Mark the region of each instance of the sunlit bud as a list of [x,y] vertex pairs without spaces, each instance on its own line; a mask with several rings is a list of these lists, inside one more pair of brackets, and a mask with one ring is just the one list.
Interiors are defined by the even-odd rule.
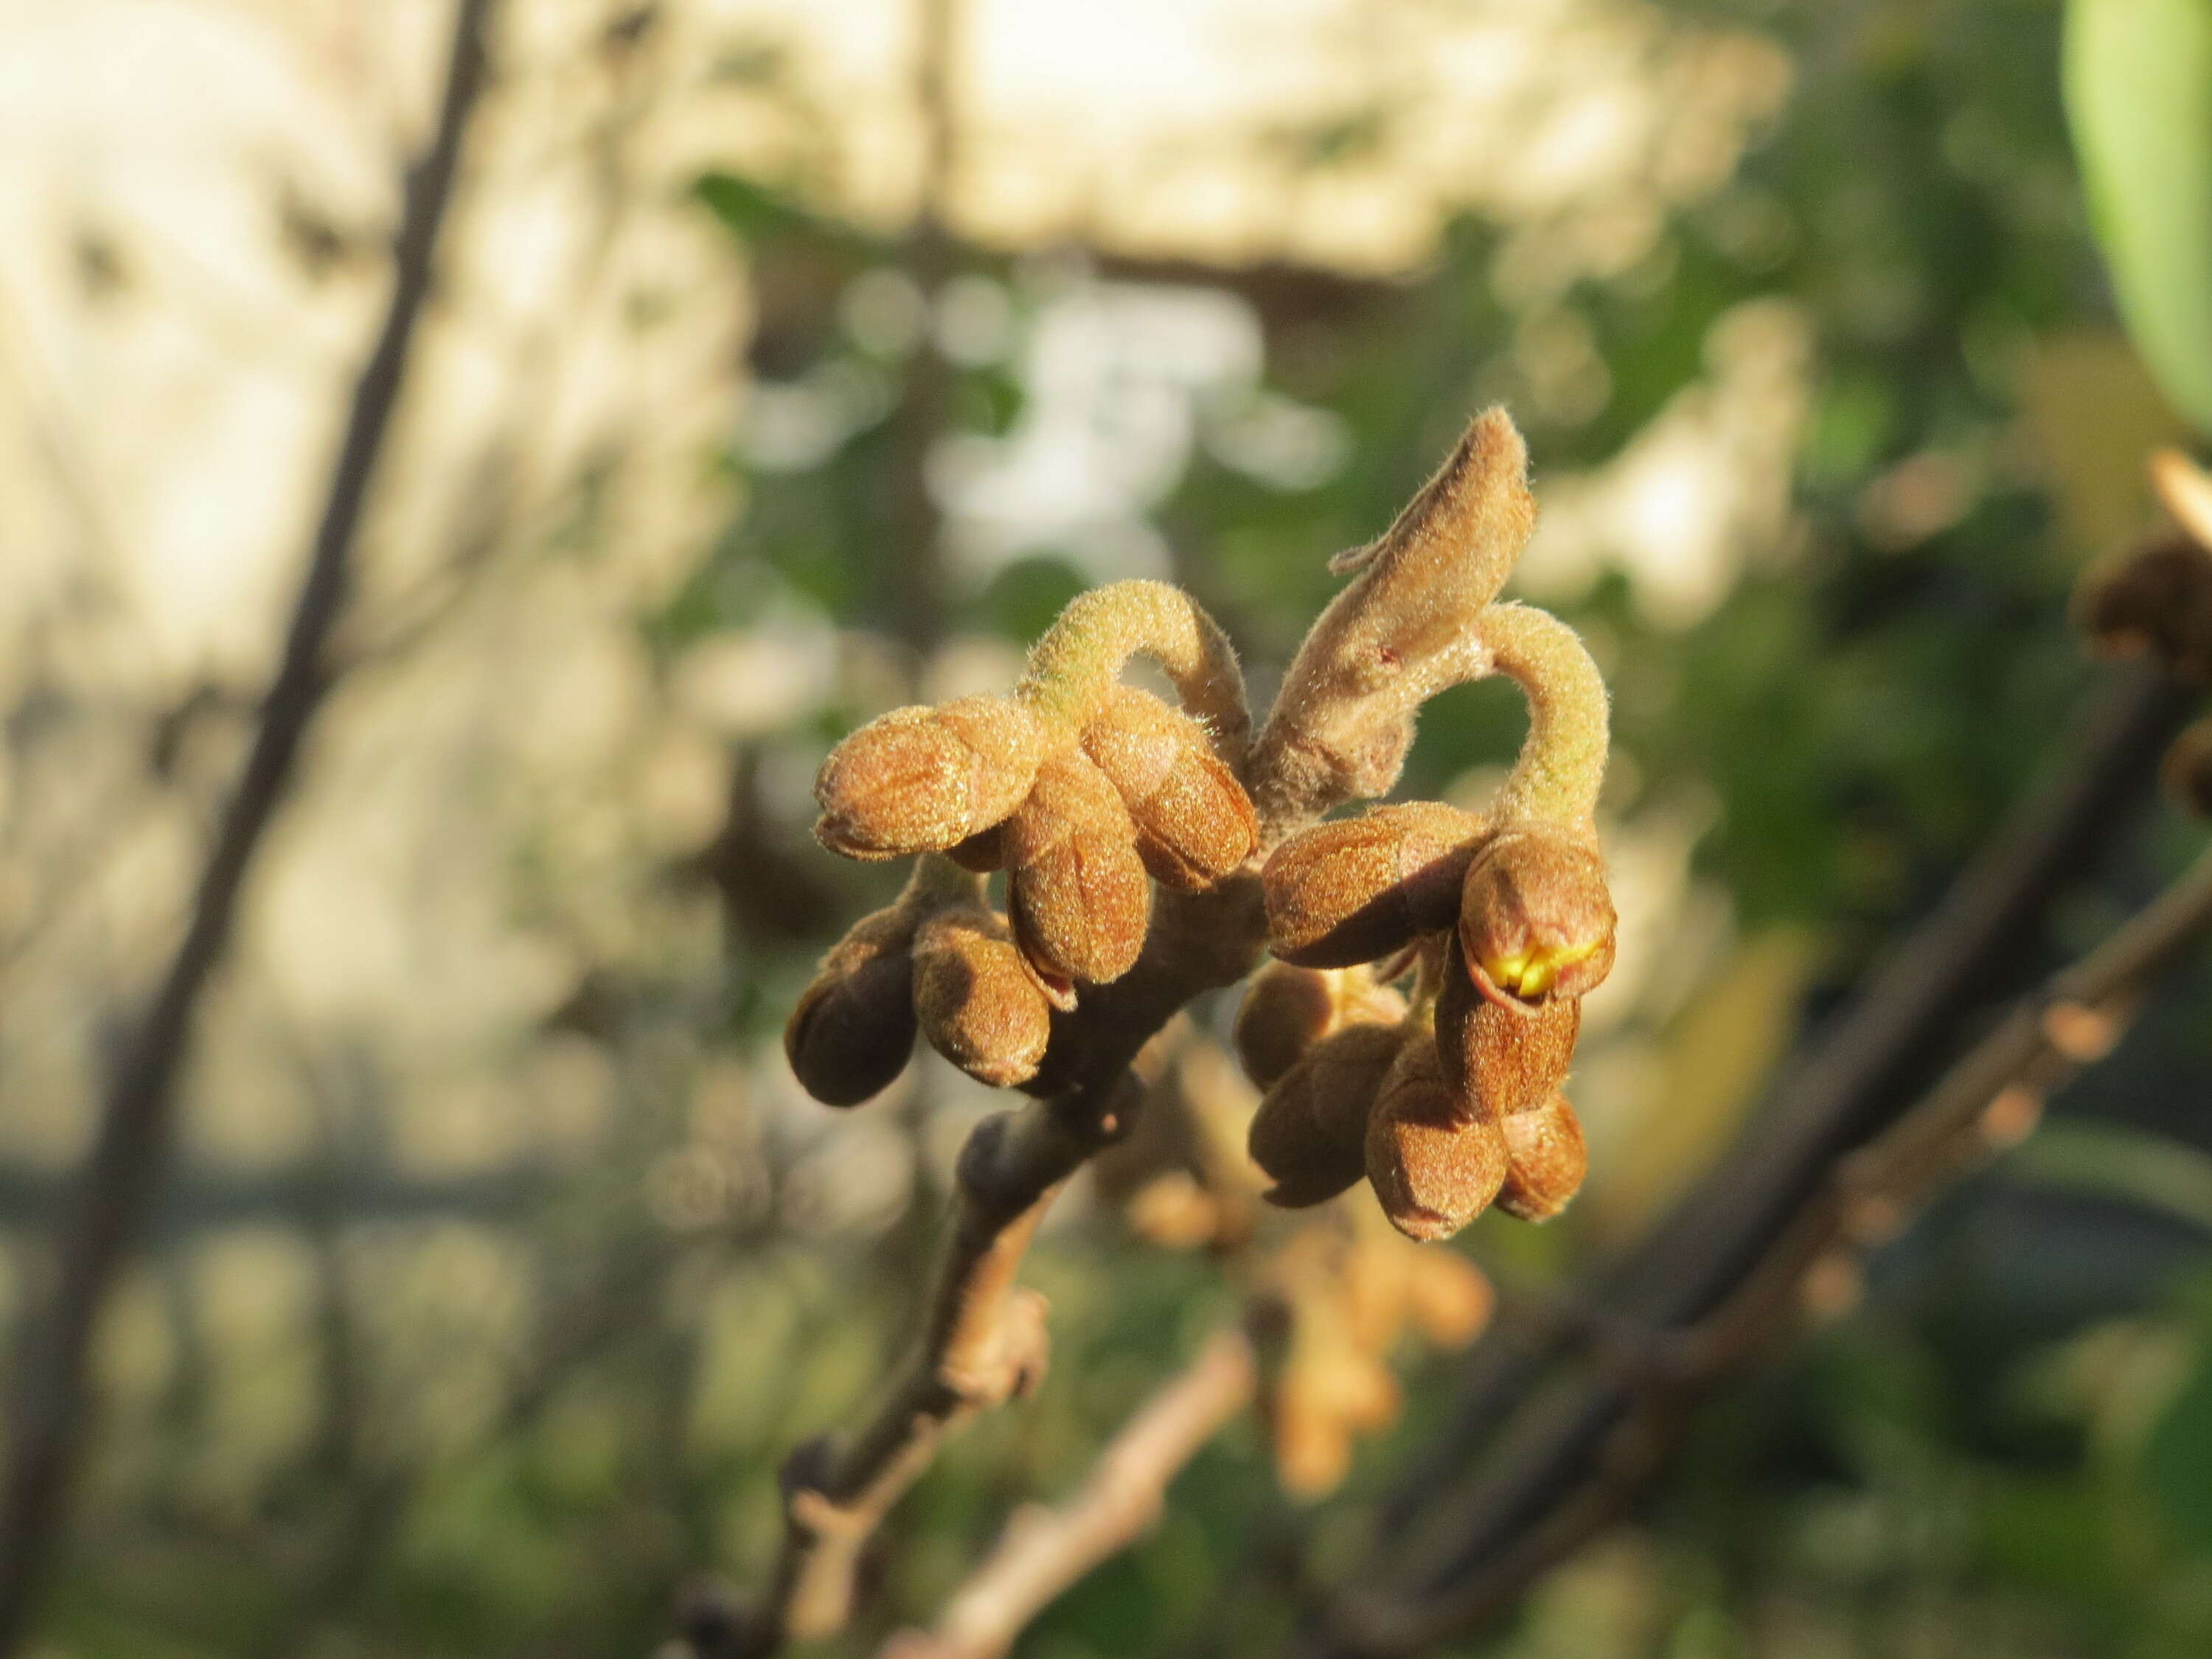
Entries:
[[1279,958],[1311,967],[1340,967],[1375,960],[1404,946],[1419,933],[1448,927],[1457,909],[1462,883],[1478,843],[1482,822],[1473,815],[1437,803],[1407,803],[1316,826],[1288,839],[1271,855],[1262,872],[1271,948]]
[[1508,1175],[1496,1200],[1502,1209],[1524,1221],[1542,1222],[1559,1213],[1580,1188],[1587,1170],[1587,1151],[1578,1120],[1565,1095],[1554,1090],[1535,1108],[1504,1119],[1501,1124],[1508,1156]]
[[1275,961],[1266,965],[1251,981],[1236,1019],[1233,1041],[1248,1076],[1262,1089],[1270,1087],[1315,1043],[1346,1024],[1390,1024],[1403,1018],[1407,1006],[1403,997],[1388,986],[1379,985],[1364,968],[1339,970],[1311,969]]
[[893,710],[855,731],[831,751],[817,777],[814,794],[823,811],[814,832],[823,847],[852,858],[875,860],[952,847],[1005,818],[1021,802],[1053,738],[1050,729],[1026,705],[1004,697],[973,696],[934,708],[914,707]]
[[1577,999],[1555,996],[1536,1004],[1503,1003],[1485,997],[1477,988],[1455,938],[1450,949],[1435,1012],[1437,1044],[1443,1075],[1471,1116],[1505,1116],[1537,1108],[1565,1079],[1579,1029],[1582,1008]]
[[1366,1024],[1350,1025],[1313,1046],[1271,1086],[1252,1120],[1248,1142],[1252,1158],[1277,1184],[1264,1195],[1270,1202],[1286,1207],[1302,1207],[1324,1201],[1353,1186],[1364,1175],[1369,1111],[1404,1039],[1399,1027]]
[[887,1088],[905,1066],[915,1036],[911,947],[916,921],[912,910],[896,906],[865,917],[826,955],[817,975],[798,1000],[785,1028],[785,1050],[794,1074],[811,1096],[828,1105],[855,1105]]
[[1006,825],[1004,842],[1010,876],[1009,906],[1015,940],[1042,975],[1064,981],[1109,982],[1127,971],[1141,952],[1150,915],[1151,891],[1147,875],[1136,850],[1136,830],[1117,793],[1097,767],[1077,749],[1049,757],[1038,769],[1032,790]]
[[1163,882],[1194,891],[1209,888],[1244,863],[1257,845],[1255,811],[1232,771],[1213,751],[1203,726],[1152,694],[1131,686],[1115,686],[1083,738],[1084,747],[1117,790],[1139,830],[1139,850],[1150,873]]
[[2156,653],[2180,675],[2200,682],[2212,678],[2212,555],[2183,530],[2170,530],[2143,540],[2092,565],[2077,585],[2074,605],[2075,623],[2101,656],[2130,657]]
[[1497,1118],[1468,1118],[1465,1104],[1443,1075],[1435,1041],[1419,1032],[1410,1035],[1384,1080],[1370,1117],[1364,1149],[1367,1174],[1385,1213],[1401,1231],[1424,1243],[1448,1237],[1472,1221],[1496,1196],[1505,1177],[1508,1156]]
[[941,912],[923,925],[914,944],[914,1006],[922,1034],[939,1052],[968,1074],[994,1088],[1019,1085],[1035,1074],[1049,1037],[1050,1009],[1013,945],[1005,921],[988,910],[963,907]]
[[1528,825],[1502,830],[1486,840],[1466,871],[1459,917],[1459,938],[1476,986],[1486,996],[1530,1004],[1549,997],[1578,998],[1601,982],[1613,962],[1616,917],[1597,852],[1576,836],[1548,826]]
[[2199,817],[2212,817],[2212,718],[2202,719],[2185,729],[2173,741],[2162,764],[2162,779],[2168,793],[2183,809]]

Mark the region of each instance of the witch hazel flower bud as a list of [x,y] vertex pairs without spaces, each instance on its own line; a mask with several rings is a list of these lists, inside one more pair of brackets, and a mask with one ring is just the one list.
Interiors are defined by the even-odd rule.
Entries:
[[1364,966],[1339,970],[1316,970],[1279,962],[1267,964],[1253,980],[1236,1018],[1232,1039],[1247,1075],[1263,1090],[1273,1086],[1309,1048],[1339,1030],[1357,1024],[1394,1025],[1405,1018],[1408,1007],[1402,994],[1377,981]]
[[1578,1000],[1555,996],[1534,1006],[1485,997],[1475,984],[1456,938],[1448,950],[1434,1013],[1439,1060],[1447,1083],[1468,1103],[1468,1115],[1506,1117],[1536,1108],[1564,1082],[1582,1022]]
[[1206,890],[1243,865],[1257,846],[1257,823],[1251,804],[1227,764],[1215,753],[1200,724],[1142,689],[1116,685],[1109,695],[1103,710],[1084,732],[1083,747],[1121,796],[1138,830],[1138,852],[1150,874],[1165,884],[1188,890]]
[[1442,804],[1414,802],[1375,809],[1358,817],[1325,823],[1291,836],[1273,852],[1261,872],[1272,950],[1280,959],[1310,967],[1341,967],[1373,961],[1405,947],[1422,934],[1449,927],[1456,915],[1465,874],[1480,846],[1484,823],[1477,816]]
[[794,1075],[814,1099],[833,1106],[854,1106],[882,1091],[904,1070],[916,1031],[910,950],[919,919],[912,906],[903,902],[864,918],[826,955],[816,976],[797,1000],[785,1028],[785,1050]]
[[1587,1170],[1587,1151],[1579,1121],[1565,1096],[1554,1088],[1535,1108],[1504,1117],[1500,1125],[1507,1152],[1507,1175],[1496,1200],[1499,1207],[1525,1222],[1538,1223],[1557,1217],[1580,1188]]
[[1384,1212],[1402,1233],[1422,1243],[1440,1240],[1459,1231],[1491,1204],[1507,1178],[1508,1154],[1498,1120],[1454,1086],[1444,1073],[1432,1028],[1425,1019],[1408,1022],[1406,1038],[1382,1083],[1369,1119],[1364,1146],[1365,1171]]
[[1466,871],[1457,935],[1469,973],[1484,996],[1509,1006],[1536,1003],[1555,997],[1578,998],[1602,981],[1613,963],[1617,917],[1605,880],[1602,862],[1593,848],[1578,836],[1547,824],[1504,828],[1486,842]]
[[971,1077],[992,1087],[1018,1086],[1036,1073],[1049,1039],[1051,1008],[1014,945],[1005,921],[987,908],[965,907],[940,912],[921,926],[913,945],[913,1006],[922,1035],[938,1052]]
[[1004,848],[1010,875],[1009,905],[1016,944],[1047,983],[1109,982],[1126,973],[1140,954],[1150,920],[1151,891],[1146,870],[1137,851],[1137,830],[1127,808],[1102,769],[1079,749],[1050,757],[1039,769],[1034,787],[1005,827]]
[[975,696],[934,708],[914,707],[893,710],[857,730],[833,750],[818,774],[814,792],[823,811],[814,831],[824,847],[848,857],[872,861],[949,848],[1006,819],[1026,795],[1054,735],[1045,722],[1016,699]]
[[1297,1208],[1322,1203],[1352,1188],[1366,1172],[1370,1115],[1403,1045],[1405,1036],[1396,1024],[1357,1024],[1347,1026],[1310,1048],[1269,1089],[1251,1121],[1248,1146],[1253,1159],[1275,1183],[1263,1196],[1279,1207]]

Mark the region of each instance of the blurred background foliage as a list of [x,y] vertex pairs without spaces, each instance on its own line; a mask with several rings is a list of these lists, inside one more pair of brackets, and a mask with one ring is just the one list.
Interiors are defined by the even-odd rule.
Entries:
[[[775,1036],[815,956],[891,878],[814,850],[806,787],[828,744],[892,702],[1000,686],[1060,604],[1096,580],[1171,575],[1228,623],[1262,696],[1331,584],[1326,558],[1376,533],[1477,405],[1504,400],[1530,433],[1545,519],[1517,586],[1583,628],[1616,688],[1619,753],[1605,805],[1624,918],[1620,969],[1592,1002],[1577,1089],[1594,1146],[1589,1190],[1553,1228],[1476,1227],[1464,1247],[1537,1283],[1626,1241],[1725,1141],[1779,1054],[1842,997],[2033,780],[2093,672],[2063,623],[2073,571],[2143,519],[2142,449],[2179,429],[2118,331],[2060,116],[2057,8],[2044,0],[1216,0],[1098,8],[996,0],[515,0],[345,640],[348,675],[265,866],[191,1079],[188,1134],[151,1248],[102,1334],[97,1455],[40,1653],[95,1656],[645,1653],[694,1570],[757,1575],[775,1543],[774,1467],[796,1438],[850,1416],[902,1334],[954,1147],[991,1099],[934,1061],[849,1115],[800,1098]],[[0,1308],[40,1269],[38,1219],[83,1146],[105,1046],[175,928],[209,814],[240,753],[341,388],[379,301],[395,155],[423,117],[440,8],[229,0],[7,0],[0,78]],[[1519,1656],[2183,1655],[2212,1645],[2212,988],[2200,961],[2026,1148],[1951,1196],[1878,1257],[1857,1309],[1712,1413],[1660,1504],[1555,1574],[1494,1650]],[[1067,1490],[1103,1436],[1233,1302],[1208,1264],[1133,1242],[1102,1205],[1064,1205],[1031,1268],[1054,1304],[1055,1369],[1038,1399],[967,1431],[897,1515],[852,1652],[933,1610],[1019,1498]],[[1024,1650],[1060,1656],[1269,1650],[1299,1583],[1354,1560],[1372,1502],[1440,1417],[1449,1359],[1421,1359],[1401,1421],[1318,1507],[1286,1504],[1249,1425],[1202,1454],[1156,1534],[1056,1606]],[[1509,688],[1453,691],[1425,719],[1406,793],[1470,792],[1512,754],[1522,716]],[[2191,833],[2159,817],[2070,902],[2051,960],[2091,940],[2186,855]]]

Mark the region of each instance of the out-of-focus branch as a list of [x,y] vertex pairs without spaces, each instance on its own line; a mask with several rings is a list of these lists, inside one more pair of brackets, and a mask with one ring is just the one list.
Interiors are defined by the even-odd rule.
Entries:
[[784,1465],[786,1534],[770,1588],[757,1606],[739,1609],[710,1591],[687,1611],[685,1633],[701,1659],[756,1659],[793,1641],[833,1634],[848,1618],[860,1553],[883,1516],[927,1468],[944,1435],[967,1418],[1025,1391],[1042,1375],[1048,1346],[1042,1298],[1012,1282],[1031,1236],[1061,1184],[1091,1154],[1122,1132],[1137,1090],[1122,1072],[1103,1096],[1084,1091],[988,1119],[972,1133],[959,1158],[955,1218],[921,1339],[878,1407],[857,1433],[801,1444]]
[[1251,1344],[1239,1329],[1218,1332],[1189,1364],[1154,1394],[1105,1446],[1081,1491],[1059,1509],[1031,1504],[1014,1512],[998,1545],[946,1604],[933,1630],[902,1632],[884,1646],[880,1659],[999,1659],[1039,1612],[1094,1568],[1148,1532],[1161,1515],[1167,1488],[1201,1448],[1255,1398],[1257,1377]]
[[410,173],[394,245],[394,283],[380,334],[358,380],[281,663],[266,695],[257,736],[203,871],[187,927],[152,1003],[132,1034],[105,1096],[96,1143],[59,1226],[58,1274],[46,1304],[25,1326],[9,1404],[10,1464],[0,1502],[0,1656],[17,1651],[27,1631],[64,1519],[67,1490],[87,1419],[86,1358],[96,1319],[159,1186],[174,1126],[177,1089],[199,1002],[228,947],[248,867],[294,776],[301,741],[331,686],[324,651],[350,587],[353,547],[432,277],[438,235],[451,197],[465,134],[482,84],[492,0],[459,0],[440,110],[430,143]]
[[2086,962],[2027,999],[1982,1043],[1947,1071],[1959,1030],[1992,996],[2014,988],[2051,903],[2119,832],[2191,701],[2163,672],[2144,666],[2115,678],[2089,712],[2064,774],[2001,832],[1856,1006],[1783,1078],[1774,1109],[1590,1293],[1610,1334],[1632,1316],[1641,1334],[1644,1376],[1626,1380],[1620,1363],[1559,1375],[1558,1363],[1591,1345],[1571,1318],[1537,1332],[1503,1331],[1479,1349],[1462,1393],[1457,1425],[1389,1509],[1369,1569],[1319,1612],[1293,1648],[1306,1656],[1409,1653],[1478,1628],[1510,1607],[1531,1580],[1640,1493],[1674,1441],[1686,1401],[1745,1360],[1796,1304],[1807,1274],[1841,1243],[1870,1243],[1888,1236],[1928,1181],[1948,1182],[1985,1110],[1994,1133],[2023,1115],[2063,1071],[2112,1034],[2121,1007],[2212,922],[2212,874],[2204,865]]

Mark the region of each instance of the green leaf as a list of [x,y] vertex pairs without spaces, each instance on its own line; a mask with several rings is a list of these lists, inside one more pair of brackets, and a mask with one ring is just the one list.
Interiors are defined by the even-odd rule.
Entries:
[[2212,1350],[2200,1355],[2196,1370],[2156,1425],[2144,1449],[2143,1478],[2162,1522],[2175,1540],[2193,1553],[2212,1555]]
[[719,169],[704,173],[693,183],[692,193],[728,230],[749,245],[817,228],[815,217],[784,197],[755,181]]
[[2212,434],[2212,0],[2069,0],[2063,47],[2064,95],[2092,218],[2109,264],[2120,309],[2134,339],[2168,398],[2200,431]]

